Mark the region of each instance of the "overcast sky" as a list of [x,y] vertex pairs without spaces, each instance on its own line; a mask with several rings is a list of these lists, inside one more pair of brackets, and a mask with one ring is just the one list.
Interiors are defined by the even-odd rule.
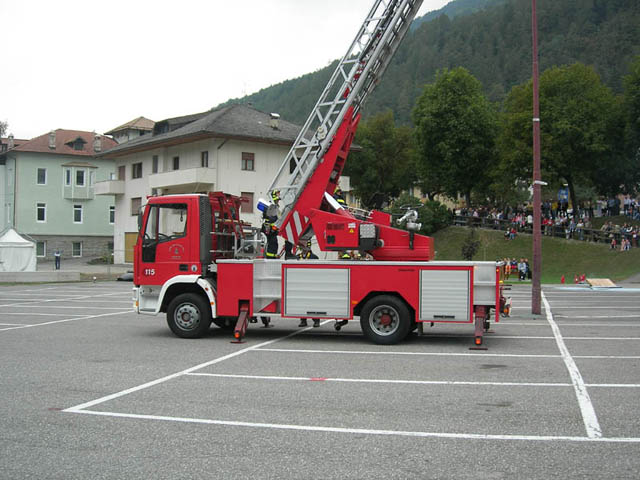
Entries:
[[[205,111],[222,102],[316,70],[344,55],[371,6],[373,0],[170,0],[113,0],[106,2],[79,0],[0,0],[0,17],[2,24],[2,68],[0,76],[0,120],[9,122],[9,131],[17,138],[29,139],[57,128],[105,132],[139,116],[156,120]],[[418,16],[440,8],[451,0],[425,0]]]

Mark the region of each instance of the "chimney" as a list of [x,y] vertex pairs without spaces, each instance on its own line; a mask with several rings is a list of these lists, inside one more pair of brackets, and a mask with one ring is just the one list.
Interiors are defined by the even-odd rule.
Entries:
[[13,134],[10,134],[8,137],[8,149],[10,149],[14,148],[14,138]]
[[100,152],[101,150],[101,137],[97,135],[94,135],[93,148],[95,153],[96,152]]
[[280,115],[277,113],[270,113],[270,125],[272,129],[279,129],[279,123]]
[[55,149],[56,147],[56,133],[55,131],[51,131],[49,134],[49,148],[51,149]]

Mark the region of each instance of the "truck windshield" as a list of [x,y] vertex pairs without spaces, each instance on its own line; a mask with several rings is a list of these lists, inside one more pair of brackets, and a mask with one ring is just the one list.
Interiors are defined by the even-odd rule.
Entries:
[[187,216],[187,204],[171,204],[159,204],[151,205],[144,235],[145,243],[151,242],[156,243],[175,239],[186,236]]

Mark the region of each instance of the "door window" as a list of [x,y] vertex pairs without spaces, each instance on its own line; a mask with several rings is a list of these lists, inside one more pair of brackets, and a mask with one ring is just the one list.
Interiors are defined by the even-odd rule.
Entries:
[[151,205],[144,232],[142,258],[143,262],[151,262],[155,261],[156,246],[160,243],[171,241],[186,236],[187,220],[187,204],[174,203],[176,204],[159,204]]

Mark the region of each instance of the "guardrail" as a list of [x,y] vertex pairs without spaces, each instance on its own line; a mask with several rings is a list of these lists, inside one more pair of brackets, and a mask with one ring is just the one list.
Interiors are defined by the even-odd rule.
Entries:
[[[609,244],[614,237],[618,246],[624,237],[632,241],[634,247],[638,246],[631,237],[631,235],[613,231],[607,232],[599,229],[587,228],[577,229],[571,232],[568,226],[560,225],[551,225],[547,226],[542,226],[541,231],[543,235],[552,237]],[[524,226],[505,219],[495,219],[487,217],[479,217],[461,216],[457,215],[453,217],[453,225],[458,226],[467,226],[498,230],[505,232],[513,227],[516,229],[516,233],[520,233],[533,234],[533,229],[532,225],[526,224]]]

